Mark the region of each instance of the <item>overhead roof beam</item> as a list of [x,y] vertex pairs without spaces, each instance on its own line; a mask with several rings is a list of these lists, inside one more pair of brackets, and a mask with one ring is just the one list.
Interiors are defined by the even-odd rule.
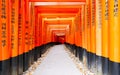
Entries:
[[48,6],[61,5],[84,5],[86,3],[84,2],[35,2],[35,6]]

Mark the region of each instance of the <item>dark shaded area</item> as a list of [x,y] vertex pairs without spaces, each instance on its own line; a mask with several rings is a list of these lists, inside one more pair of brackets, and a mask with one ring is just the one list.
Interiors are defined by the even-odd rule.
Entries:
[[23,72],[23,54],[22,54],[18,56],[18,75],[21,75]]
[[10,59],[8,59],[6,60],[0,61],[0,75],[10,75],[11,71],[10,73]]
[[23,71],[26,71],[29,67],[29,58],[28,54],[30,53],[27,52],[23,54]]
[[112,62],[114,61],[109,61],[109,73],[107,74],[112,75],[120,75],[120,63]]
[[102,71],[104,75],[108,75],[108,71],[109,67],[108,68],[109,64],[109,59],[104,57],[102,59]]
[[18,57],[14,57],[10,59],[10,65],[11,75],[18,75]]

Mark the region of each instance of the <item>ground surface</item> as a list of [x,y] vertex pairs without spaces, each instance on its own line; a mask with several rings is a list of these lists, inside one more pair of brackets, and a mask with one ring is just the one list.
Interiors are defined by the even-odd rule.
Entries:
[[51,48],[50,49],[48,53],[40,64],[33,73],[33,75],[82,75],[82,74],[78,68],[77,68],[75,64],[69,56],[67,52],[66,53],[64,45],[57,45]]

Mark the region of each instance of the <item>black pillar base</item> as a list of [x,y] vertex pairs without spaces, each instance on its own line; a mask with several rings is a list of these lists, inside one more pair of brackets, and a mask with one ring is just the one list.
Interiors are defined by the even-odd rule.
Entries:
[[39,47],[36,47],[37,51],[36,54],[37,52],[37,60],[40,56],[40,51]]
[[22,54],[18,56],[18,68],[19,66],[18,71],[18,75],[22,75],[23,71],[23,54]]
[[11,74],[10,67],[10,59],[7,60],[1,61],[0,62],[0,75],[10,75]]
[[93,73],[96,69],[96,55],[93,53],[89,53],[90,61],[89,59],[90,65],[90,69]]
[[31,51],[31,64],[35,63],[34,62],[34,52],[35,48],[34,47]]
[[28,69],[30,66],[30,54],[29,56],[30,52],[27,52],[28,56],[27,54],[27,58],[28,62],[27,61],[28,65]]
[[91,62],[90,57],[91,59],[90,54],[90,52],[87,52],[87,65],[88,69],[91,69],[91,65],[89,64],[91,64],[90,60]]
[[108,72],[109,60],[108,58],[102,57],[102,69],[103,75],[108,75]]
[[96,56],[96,70],[97,68],[96,73],[99,75],[103,75],[102,68],[102,57],[100,56]]
[[39,57],[41,57],[41,46],[39,46],[38,49],[39,53]]
[[79,48],[79,59],[82,63],[83,59],[83,53],[84,49],[80,47]]
[[37,47],[35,47],[34,52],[34,61],[37,61],[37,56],[38,58],[37,51]]
[[116,62],[109,61],[109,75],[120,75],[120,63],[116,63]]
[[26,71],[29,67],[29,63],[28,52],[27,52],[23,54],[23,61],[24,59],[23,66],[24,66],[23,71]]
[[83,61],[82,61],[88,68],[88,64],[87,55],[87,50],[83,48]]
[[79,48],[78,46],[76,49],[76,57],[79,58],[79,52],[80,54]]
[[12,57],[11,60],[11,69],[10,67],[11,71],[11,75],[18,75],[18,57]]
[[29,67],[32,63],[32,58],[31,60],[32,56],[32,52],[31,54],[32,50],[29,50]]

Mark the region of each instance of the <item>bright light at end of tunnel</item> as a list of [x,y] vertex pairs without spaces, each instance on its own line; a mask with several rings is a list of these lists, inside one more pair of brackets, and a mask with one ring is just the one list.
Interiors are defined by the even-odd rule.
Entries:
[[56,33],[57,36],[65,36],[65,33]]

